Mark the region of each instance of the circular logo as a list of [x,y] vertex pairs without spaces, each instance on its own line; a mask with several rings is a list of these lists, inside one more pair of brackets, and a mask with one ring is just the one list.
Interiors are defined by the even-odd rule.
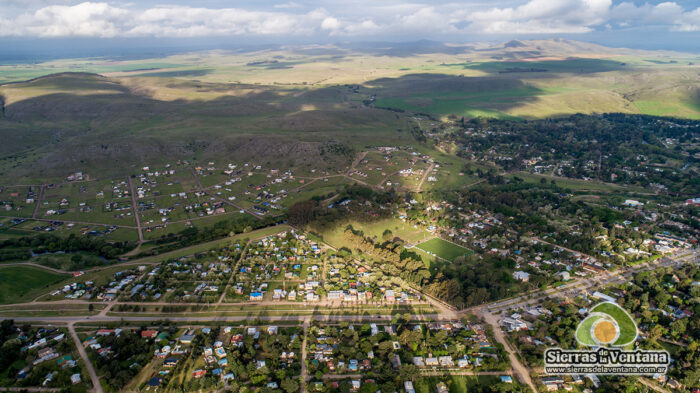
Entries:
[[593,324],[592,331],[592,336],[598,343],[603,344],[609,344],[615,341],[619,335],[619,329],[616,323],[607,319],[600,319]]
[[637,328],[635,323],[631,316],[620,306],[611,302],[602,302],[590,309],[589,315],[580,322],[575,333],[575,337],[579,344],[586,346],[611,346],[622,347],[630,345],[637,339]]

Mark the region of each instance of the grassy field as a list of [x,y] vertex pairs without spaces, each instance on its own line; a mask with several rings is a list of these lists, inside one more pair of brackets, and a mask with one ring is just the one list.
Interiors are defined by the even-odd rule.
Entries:
[[450,393],[466,393],[478,386],[490,386],[501,382],[499,378],[500,377],[488,375],[489,376],[456,376],[434,377],[417,377],[414,382],[414,388],[417,393],[437,393],[437,383],[444,382],[447,386]]
[[[407,135],[414,126],[407,115],[375,108],[383,106],[444,116],[448,114],[510,118],[534,118],[581,113],[619,112],[661,114],[694,118],[700,117],[698,61],[692,56],[671,57],[626,51],[623,57],[608,48],[590,47],[597,58],[568,57],[582,51],[580,44],[538,41],[531,44],[533,58],[493,61],[497,57],[505,58],[503,47],[498,45],[459,54],[437,52],[405,55],[372,53],[344,49],[310,55],[281,50],[241,53],[199,53],[148,59],[65,59],[42,63],[0,65],[0,82],[25,82],[0,85],[5,108],[0,124],[9,136],[0,147],[0,181],[28,184],[82,170],[98,177],[131,175],[144,165],[166,164],[185,159],[192,161],[251,160],[269,167],[292,168],[298,173],[324,169],[335,175],[352,161],[353,155],[328,154],[330,141],[358,151],[372,145],[421,145]],[[87,214],[76,212],[73,204],[67,215],[111,221],[111,217],[98,211]],[[101,74],[66,74],[27,81],[27,79],[69,70]],[[444,174],[444,181],[457,185],[462,182],[452,172]],[[18,215],[31,214],[32,208],[12,211]],[[373,182],[383,177],[371,171]],[[314,189],[308,194],[319,194],[328,190]],[[375,96],[374,106],[367,103]]]
[[452,262],[455,259],[460,256],[471,254],[471,251],[458,245],[436,237],[424,242],[417,244],[415,247],[424,251],[430,255],[439,257],[444,260]]
[[588,191],[608,193],[618,192],[635,193],[644,193],[649,192],[643,188],[629,185],[620,185],[596,181],[590,181],[579,179],[574,179],[556,176],[532,174],[524,172],[519,172],[515,175],[527,182],[536,184],[541,182],[542,178],[549,182],[553,181],[560,187],[574,191]]
[[371,222],[350,221],[346,223],[335,225],[331,228],[324,231],[321,234],[324,241],[334,247],[340,248],[346,245],[342,237],[346,227],[350,224],[356,230],[360,230],[367,236],[381,240],[385,230],[392,230],[392,236],[400,238],[409,243],[419,241],[430,235],[425,230],[417,228],[397,218],[389,218]]
[[255,230],[247,233],[243,233],[217,240],[192,246],[150,257],[135,259],[132,263],[154,263],[173,258],[178,258],[184,256],[193,255],[197,253],[224,246],[235,240],[248,238],[253,239],[272,235],[290,229],[290,227],[286,225],[277,225],[271,227]]
[[0,304],[6,304],[22,302],[34,299],[37,296],[43,291],[48,291],[51,286],[57,284],[70,276],[68,275],[56,274],[43,269],[25,266],[8,266],[4,267],[0,266]]

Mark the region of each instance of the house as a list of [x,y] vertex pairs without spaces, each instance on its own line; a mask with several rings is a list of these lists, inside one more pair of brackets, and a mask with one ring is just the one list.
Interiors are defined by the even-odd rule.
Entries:
[[179,358],[173,357],[169,358],[168,358],[164,361],[163,366],[168,368],[176,366],[179,360]]
[[683,385],[679,382],[676,380],[672,378],[669,378],[667,381],[666,386],[667,386],[672,389],[677,389],[679,390],[683,388]]
[[686,205],[689,205],[700,206],[700,197],[696,197],[698,198],[687,199],[685,202]]
[[513,383],[512,377],[507,375],[505,376],[500,376],[500,379],[502,383]]
[[198,369],[193,372],[193,378],[195,378],[197,379],[202,377],[206,375],[207,371],[206,370]]
[[153,377],[149,379],[148,383],[147,383],[149,387],[158,387],[162,382],[162,378],[158,377]]
[[227,381],[235,379],[234,374],[232,373],[227,373],[221,377],[223,381]]
[[637,208],[642,206],[644,205],[643,203],[636,200],[627,199],[624,203],[625,206]]
[[392,290],[386,290],[384,296],[386,301],[389,302],[395,302],[395,292]]
[[501,320],[501,325],[505,327],[510,332],[514,331],[518,331],[527,329],[527,325],[522,321],[518,319],[514,319],[509,317],[506,317]]
[[529,273],[522,271],[516,271],[511,275],[517,280],[519,280],[523,282],[528,282],[529,280]]
[[593,298],[604,301],[615,303],[616,301],[617,300],[613,297],[609,296],[597,291],[595,291],[592,295]]
[[415,393],[415,391],[413,385],[411,381],[405,381],[404,384],[404,388],[406,393]]
[[195,337],[195,335],[193,334],[184,334],[180,336],[179,341],[183,344],[191,344]]
[[438,393],[449,393],[449,391],[445,383],[444,382],[440,382],[436,385]]
[[263,300],[263,296],[262,292],[255,291],[257,292],[251,292],[249,299],[251,301],[261,301]]
[[567,271],[562,271],[555,274],[563,281],[567,281],[571,279],[571,276],[569,272]]
[[548,391],[554,391],[559,389],[561,385],[563,385],[564,381],[563,380],[560,376],[554,376],[556,377],[552,377],[542,378],[542,382],[545,387],[546,387]]
[[81,382],[81,375],[78,373],[74,374],[72,374],[70,378],[71,379],[71,383],[75,385]]
[[440,356],[439,358],[438,356],[438,361],[441,367],[454,367],[454,362],[451,356]]
[[153,338],[157,337],[158,333],[158,331],[156,330],[144,330],[142,331],[141,332],[141,337],[144,338]]

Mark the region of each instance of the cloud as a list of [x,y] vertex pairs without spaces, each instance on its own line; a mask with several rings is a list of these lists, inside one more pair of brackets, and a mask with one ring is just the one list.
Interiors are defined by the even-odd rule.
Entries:
[[630,2],[624,2],[617,5],[611,9],[611,20],[615,21],[620,26],[645,25],[651,25],[668,26],[671,31],[678,31],[685,32],[700,31],[700,7],[693,10],[686,11],[682,6],[674,2],[664,2],[654,5],[647,3],[638,6]]
[[537,34],[586,33],[592,31],[594,27],[606,23],[612,0],[532,0],[522,5],[514,8],[495,8],[485,11],[475,12],[467,16],[466,20],[471,22],[471,30],[492,34],[514,33],[519,34]]
[[337,30],[341,27],[341,23],[340,22],[337,18],[331,17],[327,17],[325,18],[324,18],[321,24],[321,29],[326,30],[333,30],[333,31]]
[[359,0],[350,4],[338,1],[323,2],[325,8],[318,8],[319,2],[314,0],[283,2],[268,6],[239,2],[238,8],[212,8],[177,5],[146,5],[142,2],[85,2],[77,4],[68,0],[30,0],[23,9],[19,0],[6,0],[12,7],[0,7],[0,36],[49,37],[168,37],[255,36],[315,37],[322,36],[374,36],[378,34],[456,37],[477,34],[583,34],[598,30],[605,31],[651,25],[664,26],[668,31],[683,32],[700,31],[700,8],[687,10],[676,2],[664,2],[656,4],[625,2],[614,5],[612,0],[509,0],[510,7],[492,7],[489,2],[464,1],[447,3],[436,1],[429,4],[389,0],[378,2]]
[[123,32],[120,28],[121,23],[130,12],[125,9],[110,6],[105,3],[93,3],[87,2],[72,6],[53,5],[41,8],[31,15],[21,15],[14,20],[5,21],[12,29],[4,31],[6,35],[24,35],[44,37],[86,36],[91,37],[114,37]]

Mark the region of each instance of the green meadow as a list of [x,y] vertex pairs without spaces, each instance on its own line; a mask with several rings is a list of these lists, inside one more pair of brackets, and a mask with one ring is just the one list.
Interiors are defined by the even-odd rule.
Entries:
[[0,304],[9,304],[30,301],[41,294],[44,291],[49,291],[49,288],[71,276],[62,274],[58,274],[39,268],[27,266],[0,266]]

